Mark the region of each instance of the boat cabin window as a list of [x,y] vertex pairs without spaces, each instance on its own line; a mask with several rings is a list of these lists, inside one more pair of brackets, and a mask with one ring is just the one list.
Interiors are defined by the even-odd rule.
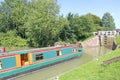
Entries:
[[43,54],[37,54],[36,57],[36,61],[43,60]]
[[81,52],[83,50],[78,50],[78,52]]
[[58,50],[57,52],[56,50],[57,56],[61,56],[62,54],[61,50]]
[[73,53],[74,53],[78,50],[76,48],[73,48]]
[[0,59],[0,69],[2,69],[2,61]]

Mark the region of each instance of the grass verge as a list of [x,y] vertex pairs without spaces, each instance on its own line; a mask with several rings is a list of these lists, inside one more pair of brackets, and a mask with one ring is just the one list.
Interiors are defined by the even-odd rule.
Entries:
[[101,65],[103,62],[104,61],[111,58],[118,56],[120,56],[120,49],[118,49],[116,50],[111,52],[111,53],[101,57],[97,60],[92,61],[87,64],[80,67],[79,68],[69,72],[65,74],[60,76],[60,80],[120,80],[120,71],[119,73],[120,69],[120,61],[115,62],[108,65]]
[[120,36],[119,34],[116,38],[116,41],[119,46],[120,44]]
[[79,41],[80,42],[86,42],[90,40],[96,36],[89,36],[89,37],[83,40]]

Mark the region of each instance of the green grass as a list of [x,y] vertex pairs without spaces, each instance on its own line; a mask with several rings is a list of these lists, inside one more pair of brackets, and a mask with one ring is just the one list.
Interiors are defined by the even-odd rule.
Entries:
[[89,36],[89,37],[78,42],[86,42],[90,40],[96,36]]
[[120,56],[120,49],[118,49],[116,50],[111,52],[111,53],[104,56],[103,56],[97,60],[92,61],[87,64],[84,65],[74,70],[67,73],[64,73],[66,74],[60,76],[60,80],[120,80],[120,71],[119,73],[120,69],[120,61],[115,62],[108,65],[101,65],[103,62],[104,61],[111,58],[118,56]]
[[120,44],[120,36],[119,34],[116,38],[116,41],[119,46]]

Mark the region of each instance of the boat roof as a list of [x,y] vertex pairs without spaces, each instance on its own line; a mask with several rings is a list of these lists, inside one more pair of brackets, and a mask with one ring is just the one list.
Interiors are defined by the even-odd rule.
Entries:
[[75,47],[75,44],[70,44],[68,45],[61,45],[49,47],[37,48],[26,50],[13,51],[9,52],[2,53],[1,52],[0,57],[3,56],[11,56],[11,54],[15,55],[16,54],[26,54],[31,52],[35,53],[33,52],[46,52],[52,50],[58,50],[64,48]]
[[12,56],[15,56],[17,54],[13,54],[5,53],[3,54],[4,53],[0,54],[0,58],[4,58]]

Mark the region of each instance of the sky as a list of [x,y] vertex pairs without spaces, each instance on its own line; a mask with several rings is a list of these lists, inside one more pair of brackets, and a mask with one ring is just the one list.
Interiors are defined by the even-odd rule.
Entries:
[[74,14],[76,14],[76,13],[80,15],[84,15],[88,13],[91,13],[100,17],[101,18],[103,17],[104,13],[109,12],[112,16],[114,19],[114,20],[116,27],[120,29],[120,0],[56,0],[58,1],[58,5],[60,5],[60,14],[63,14],[65,16],[70,12]]
[[[74,14],[76,14],[76,13],[80,15],[84,15],[88,13],[91,13],[100,17],[101,18],[103,17],[104,13],[109,12],[112,16],[114,19],[114,21],[117,29],[118,27],[120,30],[120,0],[57,0],[58,2],[59,7],[60,5],[60,14],[63,14],[65,16],[70,12]],[[5,0],[0,0],[0,2],[3,1]]]

